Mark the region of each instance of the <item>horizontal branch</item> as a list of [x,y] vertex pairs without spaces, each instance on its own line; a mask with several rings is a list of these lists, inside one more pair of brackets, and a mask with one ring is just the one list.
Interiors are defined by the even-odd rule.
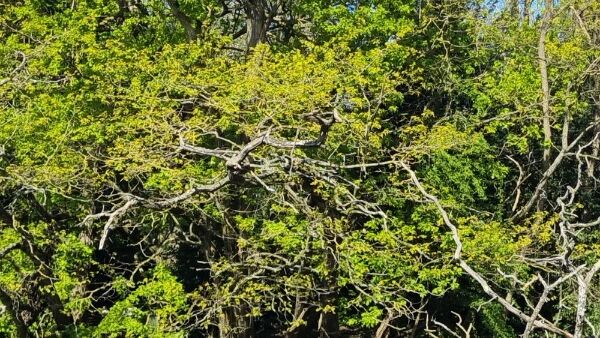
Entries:
[[205,185],[199,185],[192,188],[177,196],[171,198],[150,202],[148,206],[154,206],[165,207],[173,205],[190,198],[195,195],[200,193],[207,192],[214,192],[231,183],[228,175],[220,180],[214,183]]
[[232,155],[236,153],[236,152],[232,150],[216,149],[212,149],[196,146],[191,145],[186,143],[184,139],[180,135],[180,142],[179,149],[185,150],[197,154],[207,156],[211,156],[220,158],[224,160],[228,160],[230,158],[226,155]]
[[[103,229],[99,245],[99,249],[103,248],[111,229],[121,216],[138,203],[150,208],[158,208],[169,207],[186,200],[197,194],[204,193],[211,193],[237,181],[235,177],[243,175],[250,166],[244,164],[248,156],[260,146],[267,145],[278,148],[313,147],[322,145],[325,141],[330,128],[340,117],[335,109],[330,119],[325,119],[321,116],[311,115],[307,117],[321,125],[319,137],[313,140],[290,141],[273,138],[270,134],[271,129],[260,134],[237,151],[225,149],[211,149],[187,144],[183,136],[179,134],[179,149],[200,155],[217,157],[224,160],[229,174],[212,184],[197,185],[176,196],[170,198],[150,200],[125,194],[126,203],[114,210],[87,216],[81,224],[93,219],[109,217]],[[252,172],[252,177],[269,192],[275,192],[260,177]]]

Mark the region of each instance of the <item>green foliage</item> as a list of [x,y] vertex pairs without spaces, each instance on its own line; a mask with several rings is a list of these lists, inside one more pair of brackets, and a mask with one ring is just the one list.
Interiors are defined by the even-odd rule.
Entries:
[[482,308],[478,311],[483,320],[481,322],[482,326],[478,334],[482,336],[489,336],[506,338],[517,337],[518,335],[510,325],[505,312],[501,306],[497,304],[479,304],[477,306]]
[[186,320],[187,315],[185,311],[188,297],[185,293],[182,286],[170,272],[164,266],[158,266],[154,270],[150,278],[144,280],[124,299],[115,303],[106,314],[94,332],[94,336],[106,336],[115,337],[119,336],[134,337],[144,336],[151,337],[183,337],[184,333],[180,325]]
[[[225,0],[69,1],[25,0],[0,4],[0,335],[48,337],[323,336],[349,333],[363,336],[449,334],[435,319],[457,332],[472,325],[474,337],[515,337],[527,325],[508,313],[461,264],[468,264],[519,311],[528,314],[539,297],[542,277],[550,282],[576,266],[587,272],[599,258],[597,170],[598,61],[598,5],[559,0],[544,39],[549,88],[550,136],[544,135],[539,47],[545,7],[532,10],[526,19],[507,3],[458,0],[447,1]],[[553,292],[541,312],[548,321],[568,331],[576,325],[577,289],[574,277]],[[594,293],[590,292],[587,320],[598,329],[600,314]],[[456,257],[455,225],[462,245],[461,258]],[[418,184],[406,169],[414,170]]]

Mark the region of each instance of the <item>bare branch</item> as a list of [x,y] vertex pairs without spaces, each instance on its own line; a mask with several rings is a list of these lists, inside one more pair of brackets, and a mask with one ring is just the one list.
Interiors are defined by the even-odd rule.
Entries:
[[104,227],[98,248],[103,249],[106,240],[110,230],[111,230],[114,223],[117,222],[120,217],[127,212],[127,210],[139,202],[137,199],[129,199],[126,203],[117,209],[111,212],[109,218]]
[[456,248],[454,254],[454,258],[459,264],[461,268],[479,284],[484,292],[494,299],[496,299],[505,309],[527,322],[532,322],[534,326],[571,338],[572,334],[559,328],[553,324],[542,318],[537,319],[524,313],[513,305],[497,294],[489,285],[482,275],[475,271],[462,257],[462,249],[463,245],[460,239],[457,227],[451,222],[447,213],[437,198],[426,191],[418,179],[414,171],[407,165],[403,162],[400,162],[401,165],[409,174],[413,183],[426,198],[435,204],[443,219],[446,226],[450,229]]
[[25,66],[27,61],[27,57],[26,56],[23,52],[17,51],[15,54],[21,58],[21,63],[5,78],[0,80],[0,86],[4,85],[9,82],[15,77],[18,72],[22,70]]
[[537,186],[533,194],[526,204],[515,214],[511,218],[511,220],[519,219],[523,217],[533,206],[543,191],[548,180],[556,170],[559,166],[564,158],[569,155],[569,151],[575,147],[583,136],[596,125],[592,123],[584,130],[569,144],[565,147],[563,147],[554,160],[544,173]]

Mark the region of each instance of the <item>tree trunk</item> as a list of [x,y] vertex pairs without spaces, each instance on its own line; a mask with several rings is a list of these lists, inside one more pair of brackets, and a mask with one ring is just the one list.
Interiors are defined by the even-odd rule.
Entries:
[[[595,138],[592,144],[592,159],[590,160],[587,173],[589,177],[593,179],[598,157],[600,154],[600,75],[596,73],[592,75],[591,84],[592,105],[594,124],[595,122],[594,134]],[[586,30],[592,48],[596,48],[600,47],[600,31],[598,28],[594,28],[591,32],[591,34]]]
[[[336,312],[326,312],[322,311],[320,316],[318,329],[320,338],[334,338],[339,337],[339,320]],[[335,301],[337,297],[337,292],[324,295],[321,298],[321,308],[325,308],[329,306],[335,307]],[[335,265],[335,259],[332,253],[328,253],[328,270],[333,273],[335,268],[331,266],[331,260]],[[334,276],[327,279],[326,284],[327,288],[333,288],[336,282]]]
[[592,144],[592,157],[589,162],[588,169],[587,173],[589,178],[595,177],[595,171],[597,159],[600,154],[600,80],[596,78],[593,86],[595,98],[594,97],[593,115],[594,123],[596,124],[594,128],[594,132],[595,138]]
[[[550,93],[547,66],[547,60],[545,40],[549,29],[553,13],[553,0],[546,0],[544,14],[540,29],[540,35],[538,43],[538,58],[540,75],[541,79],[542,99],[543,127],[543,133],[544,137],[543,144],[543,172],[546,172],[550,166],[551,144],[551,126]],[[543,198],[538,199],[538,210],[543,210]]]
[[247,0],[245,3],[246,20],[247,30],[247,49],[249,50],[255,47],[257,44],[265,41],[268,23],[268,19],[267,10],[268,8],[266,0]]
[[529,25],[530,21],[531,11],[532,0],[523,0],[522,20],[522,24],[527,25]]
[[192,20],[180,10],[179,3],[175,0],[168,0],[166,1],[172,12],[174,16],[180,23],[183,27],[186,33],[188,41],[192,41],[196,40],[197,34],[196,28],[192,25]]

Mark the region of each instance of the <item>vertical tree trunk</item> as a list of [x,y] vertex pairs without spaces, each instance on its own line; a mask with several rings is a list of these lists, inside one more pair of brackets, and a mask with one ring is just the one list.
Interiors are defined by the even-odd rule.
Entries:
[[247,49],[249,50],[255,47],[257,44],[265,41],[268,23],[268,19],[267,10],[268,8],[266,0],[246,0],[245,5],[247,33]]
[[519,17],[519,0],[511,0],[507,2],[508,9],[511,16],[511,18],[515,18],[515,19]]
[[585,318],[586,311],[587,305],[587,299],[588,285],[584,277],[579,274],[575,277],[577,277],[578,290],[577,295],[576,320],[575,328],[574,333],[574,338],[583,338],[583,326]]
[[594,134],[596,137],[592,144],[592,157],[589,162],[588,169],[587,173],[589,178],[595,177],[594,171],[595,173],[597,159],[600,154],[600,81],[597,77],[593,79],[593,93],[594,97],[593,99],[594,103],[593,108],[593,117],[595,125],[594,130]]
[[[595,125],[594,134],[596,137],[592,145],[592,154],[593,158],[590,160],[587,173],[590,178],[594,177],[594,173],[597,163],[597,159],[600,154],[600,76],[597,72],[592,75],[591,85],[593,117]],[[592,48],[596,48],[600,47],[600,29],[596,27],[591,31],[591,35],[587,30],[585,32],[587,35]]]
[[[321,316],[319,320],[319,338],[334,338],[339,337],[339,319],[336,312],[321,312]],[[326,249],[327,268],[331,275],[326,279],[325,283],[328,290],[334,288],[337,283],[336,272],[336,261],[332,249],[336,250],[328,245]],[[335,307],[335,301],[337,297],[337,293],[332,292],[322,296],[320,304],[322,308],[329,306]]]
[[530,21],[531,10],[532,0],[523,0],[522,20],[522,24],[527,25],[529,25]]
[[[540,34],[538,44],[538,58],[541,81],[542,96],[543,130],[544,139],[543,140],[543,171],[545,172],[550,166],[551,144],[551,136],[552,138],[551,126],[550,93],[547,66],[547,58],[545,41],[550,25],[553,13],[553,0],[546,0],[544,12],[540,29]],[[543,198],[540,198],[538,202],[538,210],[543,209]]]
[[[222,310],[218,317],[219,338],[241,338],[254,337],[253,320],[249,315],[251,310],[248,306],[242,303],[238,305],[230,304]],[[236,210],[245,210],[249,207],[243,201],[240,195],[233,195],[230,200],[226,202],[226,210],[233,210],[233,213],[224,212],[225,222],[222,224],[221,235],[224,241],[222,250],[222,254],[230,262],[240,262],[244,259],[239,253],[237,244],[237,240],[239,233],[232,227],[235,223],[234,216]],[[236,276],[240,280],[245,276],[251,275],[252,271],[246,269]],[[223,280],[218,283],[223,283]]]

